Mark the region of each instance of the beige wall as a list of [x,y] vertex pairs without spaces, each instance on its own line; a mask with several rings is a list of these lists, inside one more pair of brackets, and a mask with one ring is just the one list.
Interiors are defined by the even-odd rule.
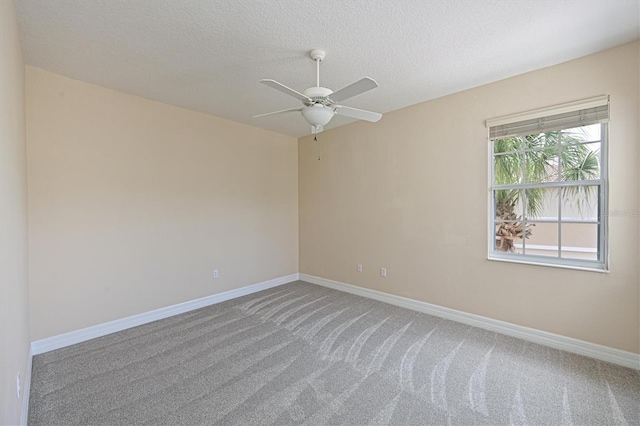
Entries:
[[[361,286],[629,351],[639,353],[639,218],[631,216],[610,217],[610,274],[487,261],[488,163],[486,119],[610,93],[611,99],[610,150],[610,210],[637,210],[639,206],[639,43],[635,43],[386,114],[378,124],[356,123],[319,134],[321,158],[319,162],[311,136],[299,139],[300,272]],[[379,267],[388,268],[388,278],[380,278]],[[364,273],[356,272],[356,263],[364,264]]]
[[[298,272],[298,236],[297,139],[117,92],[27,66],[26,73],[30,248],[29,261],[31,316],[31,339],[36,340]],[[211,278],[214,267],[221,271],[218,279]]]
[[25,127],[24,67],[13,1],[0,1],[0,424],[18,424],[21,420],[21,408],[24,391],[17,399],[16,388],[16,377],[19,371],[24,389],[30,341],[29,334],[27,256],[27,197]]

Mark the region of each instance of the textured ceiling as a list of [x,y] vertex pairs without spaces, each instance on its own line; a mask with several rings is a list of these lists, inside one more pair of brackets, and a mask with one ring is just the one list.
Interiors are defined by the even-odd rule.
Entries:
[[[312,48],[323,48],[328,54],[321,67],[321,85],[336,90],[366,76],[376,79],[381,87],[343,102],[344,105],[383,113],[483,84],[580,57],[639,38],[640,0],[476,0],[256,0],[252,1],[228,0],[16,0],[26,64],[128,93],[295,136],[307,135],[311,129],[297,113],[252,119],[252,115],[300,106],[297,100],[258,83],[261,78],[271,78],[300,91],[315,84],[315,65],[307,55]],[[336,116],[326,129],[352,121]]]

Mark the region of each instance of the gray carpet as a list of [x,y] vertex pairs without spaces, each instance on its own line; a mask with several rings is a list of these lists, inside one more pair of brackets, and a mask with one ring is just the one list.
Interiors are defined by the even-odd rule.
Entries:
[[399,425],[454,424],[487,425],[519,424],[542,425],[585,425],[640,424],[640,377],[639,372],[465,325],[302,282],[296,282],[37,356],[34,360],[28,424],[170,424],[281,425],[294,424]]

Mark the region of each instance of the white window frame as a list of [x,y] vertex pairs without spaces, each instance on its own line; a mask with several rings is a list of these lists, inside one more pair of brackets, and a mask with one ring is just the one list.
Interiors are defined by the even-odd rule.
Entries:
[[[488,197],[488,259],[509,262],[603,272],[608,272],[609,263],[608,257],[608,146],[609,96],[605,95],[589,99],[523,113],[487,120],[488,138],[489,186]],[[560,257],[563,248],[561,236],[561,227],[563,223],[574,223],[570,220],[564,220],[559,212],[557,220],[559,230],[558,249],[558,257],[553,257],[496,251],[496,219],[494,195],[496,190],[507,189],[526,189],[532,187],[561,188],[565,186],[582,186],[580,185],[599,186],[598,207],[598,218],[595,222],[598,226],[598,260],[572,259]],[[562,182],[526,183],[507,185],[494,185],[494,140],[516,135],[521,136],[534,133],[539,130],[519,132],[521,128],[530,129],[535,126],[542,132],[579,127],[574,125],[564,126],[563,115],[579,112],[581,120],[586,119],[583,125],[601,124],[600,151],[600,179],[596,180]],[[582,116],[583,111],[593,111],[595,108],[599,112]],[[517,243],[524,243],[526,248],[526,242],[522,240]]]

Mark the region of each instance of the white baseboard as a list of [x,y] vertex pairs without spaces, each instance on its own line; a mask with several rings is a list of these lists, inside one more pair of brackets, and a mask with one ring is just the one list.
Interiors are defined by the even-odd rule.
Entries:
[[27,365],[24,377],[23,384],[22,404],[22,408],[20,424],[26,426],[28,423],[28,418],[29,402],[31,382],[32,361],[33,357],[32,349],[30,348],[28,356]]
[[573,353],[586,356],[626,367],[640,370],[640,355],[633,353],[564,336],[485,317],[386,293],[368,289],[344,283],[302,273],[298,275],[300,280],[387,303],[481,328]]
[[522,339],[554,348],[586,356],[630,368],[640,369],[640,355],[634,353],[518,325],[390,294],[364,288],[315,276],[296,273],[233,290],[155,310],[32,342],[25,381],[22,418],[26,420],[28,409],[28,396],[31,378],[31,360],[33,356],[154,321],[222,302],[281,285],[300,279],[304,281],[421,312]]
[[31,354],[36,355],[82,342],[116,332],[204,307],[288,283],[299,279],[299,274],[295,273],[233,290],[182,303],[162,308],[136,315],[81,329],[31,342]]

